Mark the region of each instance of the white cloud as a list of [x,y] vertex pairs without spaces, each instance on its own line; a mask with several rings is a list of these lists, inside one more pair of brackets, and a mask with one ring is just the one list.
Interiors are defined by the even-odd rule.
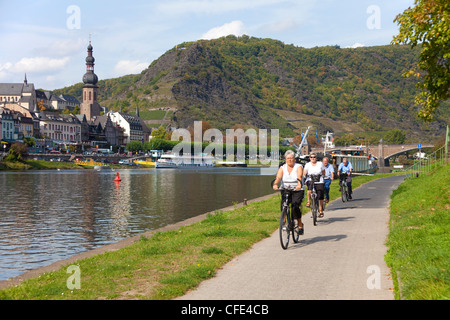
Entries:
[[69,57],[65,57],[60,59],[54,59],[46,57],[36,57],[34,58],[23,58],[14,64],[14,66],[10,69],[12,72],[19,73],[29,72],[40,73],[44,72],[45,73],[63,70],[66,66],[70,59]]
[[365,47],[365,45],[357,42],[357,43],[354,44],[350,46],[346,47],[347,48],[354,48]]
[[209,40],[218,38],[229,35],[241,36],[245,33],[244,30],[245,30],[244,23],[241,21],[237,20],[229,23],[225,23],[224,25],[210,29],[209,31],[202,35],[201,39]]
[[60,59],[54,59],[46,57],[36,57],[34,58],[23,58],[15,63],[7,62],[3,64],[0,64],[0,72],[5,73],[23,73],[27,72],[40,73],[44,73],[58,71],[63,70],[71,58],[67,57]]
[[117,76],[140,73],[141,72],[149,66],[149,63],[145,62],[141,62],[138,60],[121,60],[115,65],[114,70],[114,74]]

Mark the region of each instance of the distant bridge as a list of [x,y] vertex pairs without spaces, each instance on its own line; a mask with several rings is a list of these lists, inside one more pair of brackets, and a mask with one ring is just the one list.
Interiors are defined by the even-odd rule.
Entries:
[[[380,167],[389,166],[389,159],[413,150],[418,150],[418,144],[403,144],[391,145],[380,144],[376,145],[361,146],[363,152],[371,154],[374,158],[378,160],[378,166]],[[341,146],[337,146],[331,149],[327,149],[328,152],[336,151],[346,149],[348,148]],[[432,144],[422,144],[421,149],[429,148],[433,148],[435,146]],[[349,148],[359,148],[359,146],[352,146]]]
[[[384,159],[388,159],[402,154],[409,151],[415,150],[419,150],[418,144],[388,145],[378,144],[380,145],[369,145],[369,151],[375,158],[379,160]],[[434,144],[422,144],[421,149],[430,148],[434,148]]]

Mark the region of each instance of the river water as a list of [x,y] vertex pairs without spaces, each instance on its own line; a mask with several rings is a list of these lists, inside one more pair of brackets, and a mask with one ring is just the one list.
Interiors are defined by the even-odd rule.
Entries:
[[251,199],[271,193],[270,182],[275,176],[261,175],[258,168],[213,168],[209,169],[156,169],[122,169],[117,171],[122,181],[118,184],[114,183],[116,171],[100,172],[84,170],[14,172],[0,172],[0,280],[4,280],[18,275],[28,270],[47,265],[51,263],[91,249],[211,211],[229,206],[246,198]]

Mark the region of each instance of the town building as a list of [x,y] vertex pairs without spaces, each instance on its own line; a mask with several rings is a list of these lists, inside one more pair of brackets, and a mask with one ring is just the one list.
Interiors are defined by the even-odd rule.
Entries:
[[89,40],[88,52],[88,56],[86,58],[86,72],[83,77],[83,82],[85,85],[83,86],[82,97],[83,100],[80,107],[80,113],[86,115],[87,121],[91,121],[95,116],[100,116],[100,106],[97,101],[98,86],[96,85],[98,81],[98,77],[94,72],[94,64],[95,60],[92,54],[93,48]]
[[81,124],[78,118],[71,114],[68,115],[51,112],[41,111],[38,115],[40,122],[40,129],[41,135],[45,138],[51,139],[57,142],[62,143],[64,142],[81,143]]
[[16,120],[14,118],[13,111],[4,108],[0,108],[0,118],[2,133],[2,141],[10,143],[13,142],[18,139],[19,128],[15,126],[15,122]]
[[31,111],[36,111],[36,91],[33,83],[28,83],[26,75],[23,83],[0,83],[0,105],[7,103],[16,103],[26,108]]
[[64,108],[71,110],[74,110],[75,107],[80,107],[80,101],[76,98],[70,95],[61,94],[59,97],[63,102]]
[[80,102],[75,97],[68,95],[62,95],[58,96],[50,92],[46,91],[36,90],[37,109],[41,111],[45,111],[45,110],[49,111],[51,110],[62,111],[65,109],[74,110],[75,106],[80,106]]
[[[25,135],[27,138],[27,136],[38,137],[40,136],[40,128],[39,119],[36,114],[36,113],[16,103],[6,103],[5,105],[4,103],[4,108],[21,114],[26,118],[25,122],[30,123],[28,119],[32,119],[33,123],[32,135]],[[21,132],[25,132],[25,131],[29,132],[29,128],[28,130],[25,130],[23,126]]]
[[138,141],[143,142],[148,141],[148,135],[145,141],[144,130],[145,125],[139,117],[119,112],[110,111],[107,114],[113,123],[122,128],[123,128],[124,135],[123,144],[125,145],[132,141]]

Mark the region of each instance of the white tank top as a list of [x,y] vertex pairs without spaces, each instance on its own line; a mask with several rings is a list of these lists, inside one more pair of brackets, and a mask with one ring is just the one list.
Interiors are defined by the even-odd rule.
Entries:
[[297,171],[300,166],[301,168],[301,164],[295,163],[291,173],[288,172],[288,165],[286,164],[285,163],[282,167],[283,171],[283,175],[281,183],[281,187],[289,187],[294,188],[296,187],[298,183],[297,178],[298,178]]

